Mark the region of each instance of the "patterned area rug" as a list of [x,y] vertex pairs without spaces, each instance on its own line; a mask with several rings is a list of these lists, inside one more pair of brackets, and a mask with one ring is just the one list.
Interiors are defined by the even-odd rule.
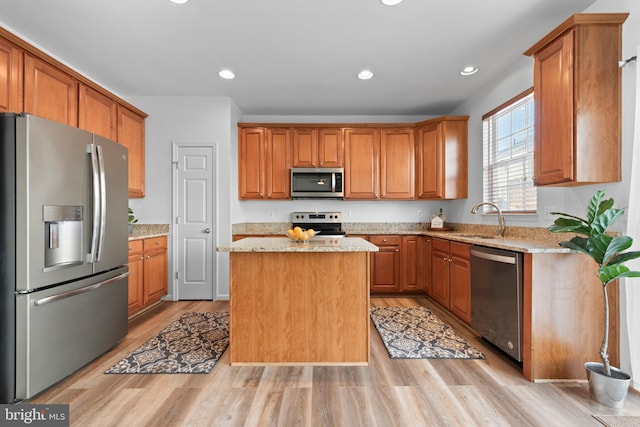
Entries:
[[422,307],[372,307],[370,311],[372,320],[389,354],[392,359],[485,359],[484,354],[472,346],[449,326],[436,316],[429,309]]
[[198,313],[188,312],[183,315],[141,346],[104,373],[111,374],[117,374],[206,373],[210,372],[229,344],[229,334],[228,330],[229,312]]

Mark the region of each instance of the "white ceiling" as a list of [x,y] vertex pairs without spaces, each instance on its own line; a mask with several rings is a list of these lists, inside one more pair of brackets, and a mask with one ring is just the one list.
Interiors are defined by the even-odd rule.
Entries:
[[[0,0],[0,25],[16,33],[121,96],[230,96],[246,115],[445,115],[471,95],[493,81],[507,68],[522,57],[523,52],[572,14],[583,11],[596,0],[408,0],[395,7],[382,6],[379,0],[191,0],[185,5],[176,5],[165,0]],[[459,70],[470,63],[481,69],[471,77],[460,77]],[[220,79],[216,73],[223,68],[231,68],[238,77],[230,81]],[[354,76],[365,67],[376,73],[372,80],[360,81]]]

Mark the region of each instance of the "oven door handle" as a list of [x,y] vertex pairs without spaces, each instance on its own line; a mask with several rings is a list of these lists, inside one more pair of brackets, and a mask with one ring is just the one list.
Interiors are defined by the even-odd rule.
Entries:
[[86,286],[85,287],[62,293],[47,297],[34,301],[34,306],[40,306],[57,301],[71,297],[79,294],[86,293],[128,277],[131,273],[127,272],[101,282]]

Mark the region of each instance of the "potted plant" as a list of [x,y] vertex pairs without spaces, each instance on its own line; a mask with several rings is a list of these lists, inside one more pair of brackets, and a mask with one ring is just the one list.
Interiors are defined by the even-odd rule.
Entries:
[[133,230],[133,224],[137,223],[139,221],[135,217],[133,210],[129,207],[128,210],[128,229],[130,234]]
[[597,275],[603,289],[604,299],[604,314],[605,318],[604,331],[600,354],[603,363],[591,362],[585,363],[591,398],[598,402],[613,407],[622,407],[626,398],[631,379],[630,375],[610,366],[608,355],[609,319],[609,308],[607,286],[617,279],[623,278],[640,277],[640,271],[632,271],[622,264],[633,259],[640,258],[640,251],[624,251],[632,246],[633,241],[632,237],[607,233],[608,228],[618,220],[624,213],[625,209],[613,208],[614,200],[610,198],[605,200],[605,193],[599,189],[592,197],[587,207],[587,219],[560,212],[551,212],[559,216],[549,228],[550,232],[564,232],[573,233],[577,235],[568,241],[559,242],[560,246],[583,253],[591,257],[598,265]]

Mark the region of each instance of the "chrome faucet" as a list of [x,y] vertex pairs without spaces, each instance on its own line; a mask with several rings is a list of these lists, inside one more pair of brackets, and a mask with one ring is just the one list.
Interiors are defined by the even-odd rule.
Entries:
[[471,210],[471,214],[476,214],[479,207],[483,205],[487,205],[491,206],[497,210],[498,216],[498,236],[503,238],[506,227],[504,217],[500,209],[496,204],[489,202],[478,202]]

